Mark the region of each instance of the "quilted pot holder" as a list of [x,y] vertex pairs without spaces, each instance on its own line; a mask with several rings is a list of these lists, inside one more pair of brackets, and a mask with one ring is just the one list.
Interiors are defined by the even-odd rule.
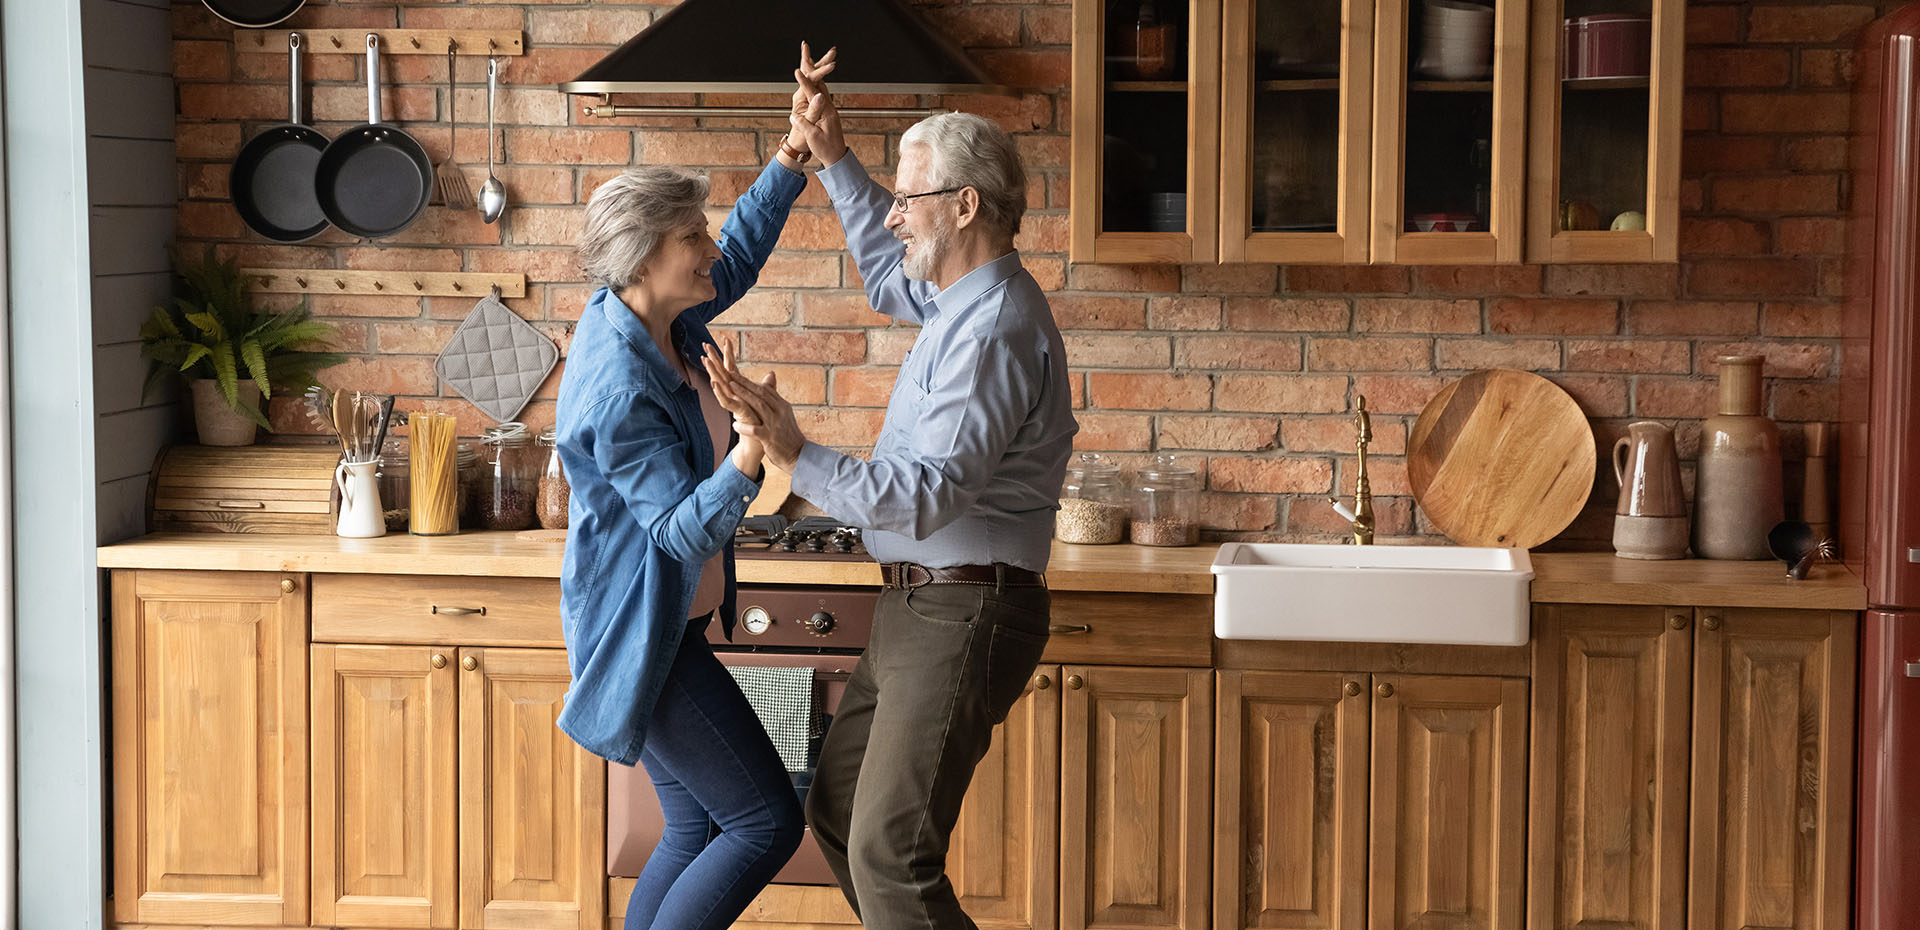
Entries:
[[559,351],[554,342],[505,306],[495,292],[477,303],[435,360],[435,372],[444,383],[496,421],[508,421],[518,415],[558,361]]

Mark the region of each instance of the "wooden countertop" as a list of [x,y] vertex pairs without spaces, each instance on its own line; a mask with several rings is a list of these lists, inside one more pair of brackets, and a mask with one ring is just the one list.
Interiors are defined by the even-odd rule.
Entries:
[[[559,577],[562,547],[556,543],[520,539],[513,532],[476,532],[442,537],[418,537],[400,533],[366,541],[319,535],[157,534],[98,549],[100,568],[133,568],[530,577]],[[1865,588],[1856,577],[1840,564],[1819,564],[1804,581],[1791,581],[1779,562],[1730,562],[1706,560],[1640,561],[1600,553],[1533,553],[1532,601],[1543,603],[1595,603],[1765,607],[1858,610],[1866,606]],[[1129,545],[1077,546],[1055,543],[1047,577],[1054,590],[1210,595],[1214,587],[1210,567],[1217,547],[1158,548]],[[741,582],[878,586],[881,574],[875,563],[744,557],[738,561]]]

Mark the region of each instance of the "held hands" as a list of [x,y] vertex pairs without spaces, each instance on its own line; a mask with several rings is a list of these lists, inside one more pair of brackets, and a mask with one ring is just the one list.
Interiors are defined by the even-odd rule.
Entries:
[[741,446],[747,446],[750,440],[757,448],[754,455],[757,460],[763,448],[766,460],[785,471],[791,473],[805,441],[790,404],[778,394],[775,375],[770,372],[757,384],[738,371],[736,354],[730,340],[720,340],[718,346],[707,345],[703,362],[713,386],[716,400],[733,415],[735,432],[742,438]]
[[[807,117],[812,107],[812,98],[817,91],[808,87],[823,89],[822,80],[835,69],[837,46],[817,61],[811,58],[807,44],[802,42],[800,66],[795,72],[797,86],[792,99],[790,120]],[[797,167],[808,160],[816,151],[800,133],[791,130],[780,142],[781,154],[795,163],[792,167]],[[823,160],[823,165],[838,159],[836,154],[833,158]]]
[[832,71],[837,48],[831,50],[817,62],[812,59],[807,44],[802,42],[800,66],[793,72],[798,86],[794,94],[788,138],[818,157],[822,165],[829,165],[837,161],[847,150],[838,116],[823,78]]

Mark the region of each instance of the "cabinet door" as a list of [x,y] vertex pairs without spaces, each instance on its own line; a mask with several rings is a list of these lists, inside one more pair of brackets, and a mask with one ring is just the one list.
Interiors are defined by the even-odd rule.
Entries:
[[456,685],[453,650],[431,647],[328,645],[313,646],[313,924],[332,926],[453,928],[457,917],[456,808],[457,804]]
[[305,924],[307,914],[306,599],[304,576],[267,573],[124,570],[112,573],[114,911],[121,923]]
[[496,928],[600,928],[604,925],[605,827],[605,766],[556,728],[570,676],[563,649],[463,649],[460,653],[460,829],[461,927],[477,930]]
[[1525,165],[1527,0],[1494,0],[1490,12],[1470,4],[1422,0],[1381,0],[1376,9],[1371,260],[1386,263],[1466,263],[1519,262],[1522,258]]
[[1678,242],[1684,5],[1682,0],[1538,0],[1533,4],[1527,260],[1538,262],[1669,262],[1677,260]]
[[1521,902],[1524,881],[1526,681],[1519,678],[1384,676],[1374,678],[1373,717],[1369,926],[1375,930],[1440,927],[1516,930],[1522,925]]
[[1212,699],[1211,671],[1114,667],[1066,666],[1062,716],[1061,927],[1067,930],[1114,927],[1201,930],[1207,926],[1209,889]]
[[1220,0],[1073,0],[1070,257],[1074,262],[1213,262],[1218,257],[1219,54]]
[[1535,609],[1529,892],[1530,927],[1606,927],[1616,930],[1683,930],[1693,615],[1690,609],[1626,606],[1546,605]]
[[1855,617],[1852,613],[1753,609],[1703,609],[1698,612],[1695,670],[1690,927],[1790,927],[1796,930],[1844,930],[1849,924],[1854,685],[1856,664]]
[[1222,670],[1218,674],[1214,892],[1214,930],[1288,929],[1293,930],[1361,930],[1365,917],[1368,702],[1364,675],[1310,672],[1247,672]]
[[1060,764],[1059,744],[1060,708],[1059,666],[1043,665],[1035,670],[1029,689],[995,731],[991,747],[977,767],[950,843],[946,869],[966,913],[981,927],[1009,930],[1050,930],[1058,925],[1057,889]]
[[1368,213],[1372,161],[1371,136],[1373,0],[1227,0],[1223,13],[1221,132],[1221,260],[1227,262],[1365,262],[1368,255]]

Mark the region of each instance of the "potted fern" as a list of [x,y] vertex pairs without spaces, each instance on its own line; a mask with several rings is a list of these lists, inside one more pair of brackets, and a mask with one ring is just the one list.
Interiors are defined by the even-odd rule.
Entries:
[[261,400],[277,389],[284,394],[297,393],[313,384],[317,371],[343,360],[340,354],[320,349],[337,333],[332,325],[312,320],[310,310],[303,306],[279,314],[256,310],[247,292],[246,280],[232,260],[220,261],[209,247],[197,265],[177,260],[182,288],[170,303],[155,306],[141,331],[142,356],[150,361],[144,392],[149,394],[170,375],[177,372],[187,378],[192,395],[196,426],[202,445],[251,445],[259,427],[273,428],[261,409]]

